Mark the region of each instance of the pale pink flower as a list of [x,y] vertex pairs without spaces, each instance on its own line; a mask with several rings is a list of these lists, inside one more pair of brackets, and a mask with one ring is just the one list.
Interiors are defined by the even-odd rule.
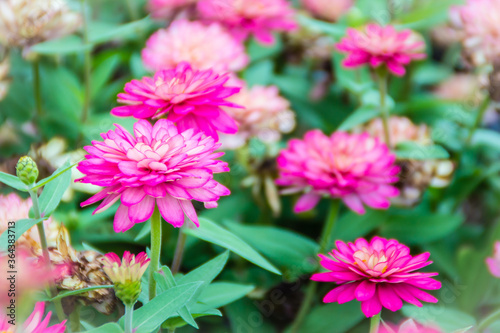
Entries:
[[171,17],[176,11],[189,6],[195,4],[197,0],[149,0],[147,6],[148,11],[150,12],[152,17],[156,19],[167,19]]
[[239,124],[239,129],[236,135],[229,136],[222,139],[223,147],[233,149],[237,148],[245,144],[248,139],[255,137],[266,143],[272,143],[280,140],[282,134],[291,132],[295,126],[295,114],[290,108],[290,102],[279,94],[279,89],[275,86],[265,86],[255,85],[250,88],[244,85],[241,91],[229,98],[230,101],[243,106],[243,108],[229,108],[225,111]]
[[123,232],[133,227],[135,223],[140,223],[149,219],[153,213],[156,204],[163,218],[175,227],[184,225],[184,214],[198,226],[197,214],[190,200],[204,201],[206,208],[215,208],[220,196],[230,195],[230,191],[213,179],[213,174],[229,171],[227,163],[216,159],[225,153],[214,151],[221,145],[214,141],[213,137],[205,136],[200,132],[195,133],[194,129],[181,130],[168,120],[160,118],[153,127],[147,120],[140,120],[134,124],[134,136],[119,125],[115,125],[117,128],[101,135],[105,141],[93,141],[91,146],[86,146],[85,150],[89,153],[77,168],[86,176],[76,181],[104,186],[104,189],[81,204],[85,206],[103,200],[94,213],[108,209],[116,201],[121,200],[121,204],[116,212],[114,220],[114,228],[116,232]]
[[249,35],[253,35],[260,42],[266,44],[271,44],[275,41],[272,32],[277,31],[290,31],[296,28],[297,25],[294,18],[294,12],[290,3],[286,0],[198,0],[198,8],[201,18],[208,21],[217,21],[227,26],[236,38],[240,40],[245,40]]
[[311,280],[325,282],[332,282],[340,285],[327,293],[322,301],[326,303],[338,302],[340,304],[348,302],[355,299],[361,302],[361,308],[366,317],[371,317],[379,313],[384,307],[392,311],[398,311],[403,305],[403,301],[421,307],[422,305],[420,301],[436,303],[438,299],[420,289],[435,290],[441,288],[441,283],[433,279],[439,273],[425,273],[416,271],[431,264],[428,260],[430,253],[424,253],[414,257],[410,255],[410,248],[393,239],[389,240],[376,236],[369,242],[361,237],[354,242],[345,243],[341,241],[336,242],[337,249],[333,249],[328,255],[319,254],[321,259],[320,263],[328,272],[312,274]]
[[486,258],[486,263],[489,270],[492,275],[498,278],[500,278],[500,241],[496,241],[494,247],[494,253],[493,257],[490,257]]
[[166,29],[160,29],[151,36],[146,43],[146,46],[142,53],[143,62],[147,68],[154,71],[174,68],[183,61],[190,63],[193,68],[205,70],[212,69],[217,72],[238,71],[244,68],[248,64],[249,59],[245,52],[242,42],[238,41],[230,34],[220,24],[216,22],[206,25],[198,21],[193,22],[182,19],[175,21]]
[[240,87],[225,86],[230,74],[217,74],[211,70],[195,70],[187,63],[182,62],[174,69],[158,71],[153,77],[145,77],[140,80],[133,80],[125,85],[125,93],[118,94],[118,102],[126,105],[113,108],[111,114],[122,117],[132,116],[139,119],[159,118],[164,116],[171,121],[176,123],[181,132],[192,128],[218,140],[217,131],[228,134],[233,134],[237,132],[237,124],[220,106],[235,107],[241,107],[228,101],[227,98],[239,91]]
[[127,284],[140,281],[142,277],[149,265],[150,260],[145,252],[142,252],[136,255],[131,254],[129,251],[125,251],[122,259],[114,253],[108,253],[100,259],[103,265],[103,269],[110,279],[115,284]]
[[393,325],[384,323],[380,328],[377,333],[445,333],[441,329],[435,326],[431,325],[424,325],[417,323],[412,319],[407,319],[398,326]]
[[9,323],[10,317],[6,317],[5,315],[0,315],[0,332],[11,333],[17,332],[22,333],[64,333],[66,328],[65,324],[66,320],[61,323],[55,325],[49,326],[50,321],[52,313],[49,311],[46,317],[44,319],[45,307],[45,302],[37,302],[34,309],[32,313],[24,323],[19,327],[19,323],[16,322],[16,325],[10,325]]
[[463,44],[467,51],[473,55],[473,60],[476,65],[481,65],[486,62],[491,63],[496,57],[500,56],[500,27],[498,23],[500,18],[500,2],[497,0],[467,0],[466,5],[452,7],[450,14],[453,23],[464,32]]
[[354,4],[354,0],[301,0],[301,2],[306,9],[316,16],[323,19],[334,22],[336,21],[350,9]]
[[350,134],[342,132],[335,132],[331,136],[327,136],[318,130],[313,130],[306,133],[303,140],[297,139],[290,140],[288,147],[281,152],[277,160],[278,164],[279,178],[275,181],[279,185],[287,187],[281,193],[294,193],[299,192],[303,193],[293,209],[297,213],[313,209],[322,197],[339,198],[351,209],[361,215],[365,212],[364,204],[374,208],[385,209],[390,206],[389,198],[397,196],[399,192],[392,184],[398,181],[397,175],[400,168],[394,164],[396,157],[381,140],[371,137],[367,134]]
[[422,59],[426,57],[424,51],[425,43],[411,30],[396,31],[393,26],[387,26],[383,27],[376,24],[370,24],[365,27],[364,31],[348,28],[346,35],[337,46],[338,50],[349,55],[343,62],[344,66],[350,68],[358,67],[364,65],[369,65],[374,68],[384,65],[394,74],[398,76],[404,75],[406,71],[404,66],[409,64],[413,60]]

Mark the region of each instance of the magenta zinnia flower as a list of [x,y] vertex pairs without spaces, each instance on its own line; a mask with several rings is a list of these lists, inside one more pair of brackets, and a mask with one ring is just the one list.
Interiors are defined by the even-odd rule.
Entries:
[[218,139],[217,131],[228,134],[233,134],[237,132],[237,124],[220,106],[235,107],[239,106],[227,101],[228,97],[238,92],[241,88],[224,85],[229,78],[229,74],[218,75],[211,70],[194,70],[188,63],[182,62],[174,69],[158,71],[153,77],[145,77],[141,80],[133,80],[125,85],[125,93],[118,94],[118,102],[128,105],[116,107],[111,110],[112,115],[123,117],[130,116],[140,119],[165,117],[176,123],[181,132],[192,128]]
[[494,247],[494,255],[495,256],[486,258],[486,263],[489,270],[492,275],[498,278],[500,278],[500,241],[496,241]]
[[146,43],[146,47],[142,52],[143,61],[146,67],[152,70],[170,69],[175,67],[182,62],[189,62],[193,68],[200,69],[212,69],[218,72],[237,71],[242,69],[248,64],[249,60],[242,43],[238,41],[219,24],[215,22],[208,25],[205,25],[197,21],[192,22],[185,20],[177,20],[170,25],[167,29],[160,29],[151,36]]
[[428,260],[430,253],[424,253],[414,257],[410,255],[410,249],[406,246],[393,239],[389,240],[379,237],[375,237],[369,242],[361,237],[353,243],[345,243],[341,241],[336,242],[337,249],[333,249],[328,255],[318,254],[321,258],[320,263],[328,272],[314,274],[311,279],[315,281],[332,282],[341,285],[326,294],[323,300],[326,303],[338,302],[340,304],[348,302],[355,299],[361,302],[361,308],[366,317],[371,317],[379,313],[384,307],[392,311],[398,311],[403,305],[403,300],[414,305],[421,307],[421,301],[436,303],[438,299],[420,289],[433,290],[441,288],[441,283],[431,278],[439,273],[427,273],[415,272],[419,269],[433,263]]
[[391,324],[384,323],[380,328],[377,333],[444,333],[442,330],[435,326],[423,325],[420,324],[411,319],[407,319],[407,320],[401,323],[399,327]]
[[295,139],[291,140],[287,149],[283,150],[277,158],[279,177],[275,182],[279,185],[288,187],[282,193],[288,193],[305,192],[293,208],[296,213],[313,209],[323,196],[342,199],[347,206],[354,211],[361,214],[365,212],[363,203],[373,208],[386,209],[390,204],[389,198],[397,196],[399,192],[392,184],[398,181],[397,173],[401,170],[394,163],[396,158],[383,142],[366,134],[350,134],[342,132],[336,132],[329,137],[318,130],[308,131],[303,140]]
[[294,19],[294,12],[289,2],[285,0],[199,0],[197,7],[203,20],[211,21],[217,21],[227,26],[233,34],[239,40],[245,40],[249,35],[253,34],[258,41],[265,44],[271,44],[274,42],[273,31],[290,31],[296,28],[297,25]]
[[219,197],[231,194],[228,189],[213,179],[213,173],[230,171],[226,163],[215,159],[225,154],[221,152],[213,152],[221,145],[214,141],[213,137],[205,137],[201,132],[195,133],[192,128],[182,132],[171,122],[165,119],[159,119],[153,127],[147,120],[140,120],[134,124],[134,136],[119,125],[115,125],[117,128],[101,135],[105,141],[93,141],[91,146],[86,146],[85,150],[89,153],[84,161],[80,162],[77,168],[87,176],[76,180],[85,183],[89,183],[106,187],[80,205],[85,206],[103,200],[94,213],[100,212],[108,208],[117,201],[121,199],[121,204],[116,212],[114,220],[114,228],[117,233],[128,230],[136,223],[144,222],[151,217],[156,203],[163,218],[175,227],[181,227],[184,222],[184,214],[197,225],[199,225],[197,215],[190,200],[204,201],[206,208],[216,208]]
[[45,311],[45,302],[37,302],[34,309],[32,313],[19,329],[9,324],[9,318],[4,316],[0,317],[0,332],[7,332],[38,333],[64,333],[66,328],[65,325],[66,320],[59,324],[48,327],[51,316],[51,312],[48,312],[47,316],[43,319]]
[[337,46],[338,50],[348,54],[347,58],[344,60],[343,65],[350,68],[358,67],[367,64],[375,68],[384,65],[394,74],[398,76],[404,75],[406,71],[404,66],[410,63],[412,60],[425,58],[424,48],[425,44],[413,31],[409,30],[397,31],[391,26],[382,27],[376,24],[368,24],[363,32],[352,28],[347,29],[347,36],[343,38]]

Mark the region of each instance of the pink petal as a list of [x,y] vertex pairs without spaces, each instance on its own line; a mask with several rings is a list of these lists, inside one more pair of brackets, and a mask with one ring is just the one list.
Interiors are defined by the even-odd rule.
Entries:
[[158,207],[163,218],[169,223],[175,227],[181,227],[184,223],[184,213],[178,199],[176,199],[169,195],[165,197],[156,199]]
[[149,219],[153,213],[155,205],[155,199],[150,196],[145,196],[143,200],[137,204],[129,207],[129,217],[132,222],[136,223],[140,223],[145,221]]

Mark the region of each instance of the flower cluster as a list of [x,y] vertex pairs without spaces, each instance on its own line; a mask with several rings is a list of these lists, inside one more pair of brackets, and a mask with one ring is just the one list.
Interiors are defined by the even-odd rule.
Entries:
[[421,307],[421,301],[435,303],[438,299],[420,289],[433,290],[441,288],[441,283],[431,278],[439,274],[416,272],[420,269],[432,263],[428,260],[430,253],[424,253],[414,257],[409,254],[411,249],[395,240],[389,240],[379,237],[375,237],[369,242],[361,237],[353,243],[345,243],[341,241],[336,242],[337,249],[333,249],[328,255],[320,254],[321,259],[320,263],[328,272],[314,274],[311,279],[315,281],[328,282],[333,282],[340,285],[325,295],[323,301],[327,303],[336,302],[340,304],[354,300],[360,301],[362,311],[367,317],[371,317],[379,313],[383,307],[393,311],[399,310],[403,305],[403,301]]
[[390,204],[389,198],[397,196],[399,192],[392,184],[398,180],[399,167],[394,164],[396,156],[389,151],[388,147],[377,138],[373,138],[366,134],[350,134],[342,132],[337,132],[328,137],[319,130],[313,130],[306,133],[303,140],[297,139],[290,140],[288,148],[282,151],[277,159],[278,165],[279,177],[276,181],[277,184],[286,187],[282,193],[303,193],[293,209],[298,213],[312,209],[323,196],[334,198],[339,198],[352,210],[362,215],[365,211],[364,204],[373,208],[384,209],[388,208]]
[[77,181],[104,186],[103,190],[81,204],[85,206],[103,200],[94,212],[100,212],[108,208],[117,201],[121,202],[114,219],[114,228],[116,232],[123,232],[133,227],[135,223],[146,222],[153,213],[156,204],[161,214],[166,221],[176,227],[184,225],[184,214],[198,226],[198,217],[190,200],[204,201],[206,208],[216,207],[219,197],[230,194],[228,189],[213,179],[213,174],[228,171],[227,163],[217,160],[223,153],[214,152],[220,146],[211,136],[205,136],[200,132],[195,133],[193,129],[182,130],[166,119],[159,119],[153,127],[147,120],[140,120],[134,124],[134,136],[117,124],[115,130],[102,134],[103,142],[93,141],[93,145],[85,147],[88,154],[85,160],[80,163],[78,168],[85,176]]
[[176,20],[166,29],[160,29],[151,36],[146,43],[146,47],[142,52],[142,56],[144,63],[147,68],[155,71],[174,68],[182,62],[188,62],[193,68],[205,70],[210,69],[218,72],[235,71],[243,69],[248,63],[249,59],[245,52],[243,44],[235,39],[227,32],[223,26],[216,22],[206,25],[197,21],[192,22],[185,20]]

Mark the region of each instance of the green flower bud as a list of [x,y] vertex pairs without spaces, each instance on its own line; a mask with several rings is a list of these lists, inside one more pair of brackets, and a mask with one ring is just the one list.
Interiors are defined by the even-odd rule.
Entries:
[[135,304],[138,299],[141,292],[141,281],[128,281],[125,283],[115,283],[114,288],[116,296],[126,305],[131,305]]
[[16,166],[16,172],[17,176],[21,181],[27,185],[31,185],[35,183],[38,177],[39,172],[36,164],[31,157],[27,156],[22,156],[19,160]]

